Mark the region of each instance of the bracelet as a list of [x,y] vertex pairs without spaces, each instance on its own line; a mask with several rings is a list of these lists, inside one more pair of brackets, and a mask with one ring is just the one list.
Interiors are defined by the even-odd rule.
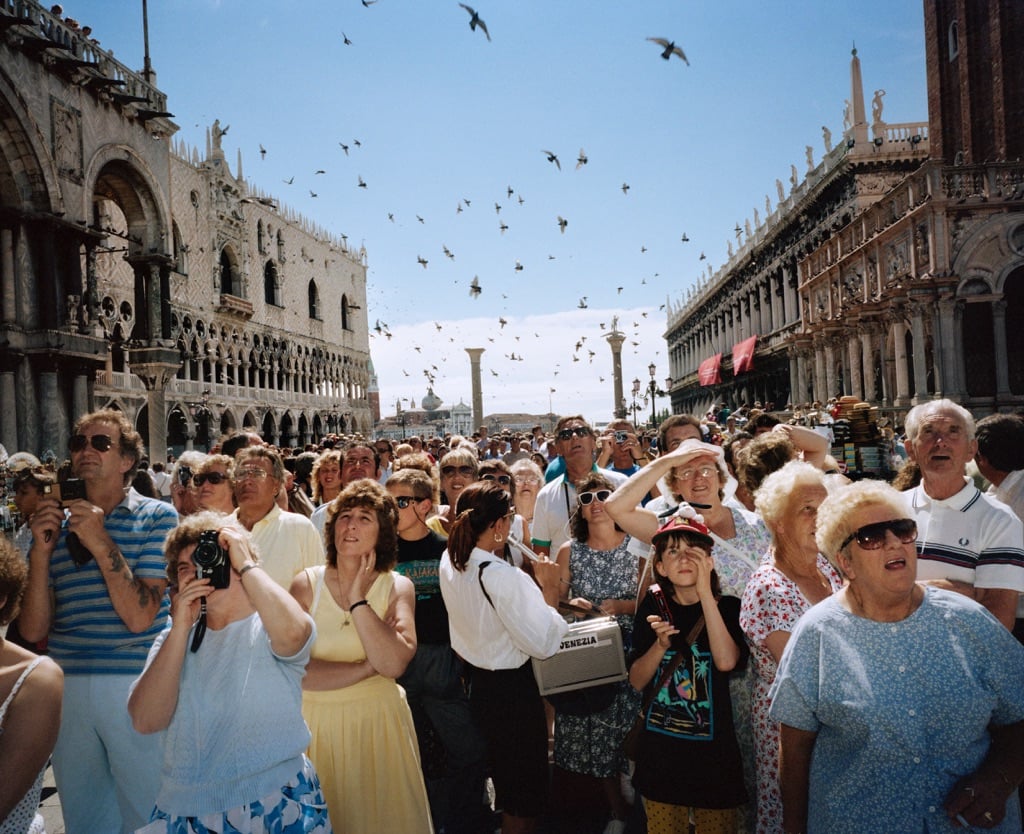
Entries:
[[240,577],[244,577],[246,573],[255,568],[259,568],[260,567],[259,563],[253,562],[247,562],[238,572]]
[[369,605],[368,600],[364,598],[350,605],[349,610],[350,615],[355,609],[361,606]]

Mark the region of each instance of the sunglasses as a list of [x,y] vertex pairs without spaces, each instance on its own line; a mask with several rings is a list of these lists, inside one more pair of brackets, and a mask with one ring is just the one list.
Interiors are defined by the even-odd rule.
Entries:
[[580,493],[577,498],[579,504],[585,506],[591,504],[595,499],[601,503],[606,502],[612,493],[611,490],[605,489],[599,490]]
[[476,471],[474,467],[467,465],[458,466],[448,465],[441,468],[441,475],[449,477],[458,474],[464,477],[475,477]]
[[409,505],[426,499],[415,497],[417,496],[396,496],[395,499],[397,506],[401,509],[406,509]]
[[109,450],[113,444],[112,438],[108,435],[102,434],[95,434],[90,437],[83,434],[78,434],[71,437],[69,443],[69,448],[71,452],[79,452],[84,450],[90,444],[96,451],[105,452]]
[[842,543],[838,549],[842,550],[855,540],[862,549],[873,550],[882,548],[886,541],[886,532],[891,531],[901,543],[906,544],[914,542],[917,536],[917,525],[915,519],[901,518],[862,526],[849,535]]
[[193,476],[192,470],[186,466],[182,466],[178,469],[177,476],[177,480],[182,487],[187,487],[192,480]]
[[228,477],[225,473],[217,472],[211,472],[194,475],[193,482],[196,487],[201,487],[208,482],[215,486],[228,481]]
[[590,429],[582,426],[572,428],[565,428],[559,431],[557,435],[558,439],[562,441],[570,440],[573,436],[581,438],[591,435]]
[[511,482],[512,478],[508,475],[502,474],[497,475],[489,473],[481,476],[479,480],[486,481],[495,481],[504,486],[508,486]]

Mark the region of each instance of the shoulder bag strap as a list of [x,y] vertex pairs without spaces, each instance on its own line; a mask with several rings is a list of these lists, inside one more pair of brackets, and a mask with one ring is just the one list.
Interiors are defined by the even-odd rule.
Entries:
[[496,610],[493,602],[482,581],[482,576],[484,569],[493,563],[488,561],[489,562],[483,562],[479,565],[478,572],[478,580],[482,591],[489,604]]
[[[658,680],[654,688],[645,695],[641,709],[642,714],[646,713],[657,693],[670,679],[684,658],[685,652],[681,650],[675,652],[672,660]],[[693,644],[705,627],[705,619],[703,613],[687,635],[686,640],[687,647]]]

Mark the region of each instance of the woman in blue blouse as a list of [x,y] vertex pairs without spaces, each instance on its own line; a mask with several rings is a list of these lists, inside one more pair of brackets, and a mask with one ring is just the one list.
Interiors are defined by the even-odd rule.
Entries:
[[1021,831],[1016,789],[1024,776],[1024,647],[983,608],[963,595],[916,584],[916,525],[901,494],[881,482],[864,481],[831,494],[817,509],[817,540],[820,550],[849,581],[845,587],[804,613],[788,642],[770,695],[772,719],[781,722],[780,769],[785,831],[836,834],[847,832],[952,832],[972,827],[1002,832]]
[[[144,734],[166,730],[161,785],[151,823],[142,833],[195,834],[208,831],[264,830],[292,834],[332,831],[316,772],[304,753],[311,737],[301,714],[301,684],[315,634],[312,620],[294,599],[263,571],[246,531],[218,513],[206,512],[184,518],[165,543],[168,576],[175,591],[170,622],[154,643],[142,675],[133,685],[128,706],[135,729]],[[227,560],[226,587],[215,587],[212,578],[197,578],[196,550],[213,546],[202,535],[212,531]]]

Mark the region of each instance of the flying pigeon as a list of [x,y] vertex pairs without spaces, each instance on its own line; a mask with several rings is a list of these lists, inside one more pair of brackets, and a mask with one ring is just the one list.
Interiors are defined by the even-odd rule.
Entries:
[[661,56],[664,60],[668,61],[673,54],[677,55],[680,58],[689,66],[689,62],[683,51],[673,42],[663,38],[656,38],[650,37],[646,39],[663,47]]
[[479,297],[481,292],[481,288],[478,276],[474,276],[474,277],[471,283],[469,292],[471,297],[475,298]]
[[547,158],[547,161],[554,163],[559,170],[561,169],[560,162],[556,154],[550,151],[542,149],[542,153],[546,154]]
[[581,148],[577,161],[576,168],[577,170],[588,163],[588,158],[583,148]]
[[459,5],[471,15],[469,23],[471,30],[475,31],[478,26],[482,30],[489,42],[491,39],[485,23],[479,16],[479,15],[472,7],[460,2]]

